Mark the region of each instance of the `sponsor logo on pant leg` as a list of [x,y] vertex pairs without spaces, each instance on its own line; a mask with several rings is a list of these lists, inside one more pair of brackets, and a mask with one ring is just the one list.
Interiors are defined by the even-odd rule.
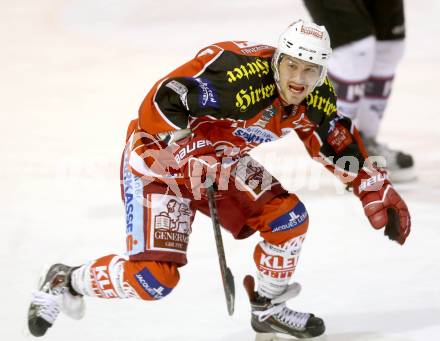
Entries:
[[191,220],[193,212],[189,209],[190,200],[188,199],[159,194],[152,194],[151,203],[152,201],[152,228],[150,228],[151,238],[154,242],[152,248],[156,250],[171,251],[175,252],[186,253],[186,251],[191,231]]
[[161,299],[170,293],[172,289],[165,286],[156,279],[147,268],[144,268],[134,276],[137,282],[141,285],[145,292],[146,292],[155,299],[157,300]]
[[144,208],[142,204],[143,200],[143,189],[142,180],[138,177],[131,173],[128,167],[128,161],[129,153],[126,151],[124,158],[123,175],[124,197],[126,228],[126,239],[127,255],[129,256],[143,252],[145,247],[144,228],[144,216],[143,218]]
[[269,225],[273,232],[280,232],[290,230],[302,224],[308,218],[308,214],[303,203],[299,202],[292,210],[284,214],[278,218],[272,221]]

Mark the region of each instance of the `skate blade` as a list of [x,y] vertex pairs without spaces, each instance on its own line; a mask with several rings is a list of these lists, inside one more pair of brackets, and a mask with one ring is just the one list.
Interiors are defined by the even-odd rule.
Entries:
[[[302,340],[300,339],[295,337],[280,333],[256,333],[255,341],[285,341]],[[304,340],[323,341],[326,341],[327,339],[325,334],[319,336],[311,338],[303,339]]]
[[274,333],[256,333],[255,341],[273,341],[277,340],[277,335]]
[[257,333],[255,339],[255,341],[288,341],[299,340],[298,338],[284,334],[278,333]]

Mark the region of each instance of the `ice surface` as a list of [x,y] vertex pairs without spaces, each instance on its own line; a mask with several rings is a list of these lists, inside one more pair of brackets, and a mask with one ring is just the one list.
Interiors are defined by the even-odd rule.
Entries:
[[[27,306],[41,267],[57,261],[76,264],[107,254],[124,252],[124,223],[119,191],[119,161],[128,121],[135,116],[141,100],[156,80],[194,55],[199,49],[212,42],[232,39],[260,41],[274,45],[278,33],[297,17],[308,17],[300,1],[202,1],[80,0],[74,1],[50,0],[30,1],[1,1],[1,109],[0,124],[1,190],[0,289],[2,340],[23,340]],[[369,227],[357,199],[343,192],[331,176],[309,161],[300,142],[293,136],[261,148],[253,153],[291,190],[298,194],[309,210],[311,224],[296,275],[303,288],[301,295],[289,304],[295,308],[315,312],[326,320],[328,334],[320,340],[335,341],[440,341],[440,221],[438,214],[440,199],[440,116],[437,80],[440,76],[439,20],[440,2],[433,0],[406,1],[408,33],[406,54],[399,67],[394,90],[381,133],[381,140],[410,152],[415,156],[419,180],[415,183],[397,186],[406,200],[413,216],[413,232],[403,248]],[[210,220],[199,215],[195,222],[189,250],[189,264],[181,269],[181,283],[170,296],[159,303],[89,299],[86,317],[80,322],[61,317],[47,335],[46,340],[121,340],[152,341],[188,340],[245,341],[255,339],[249,324],[249,309],[241,281],[244,275],[254,271],[251,255],[258,236],[239,242],[224,234],[228,262],[236,278],[237,296],[235,316],[228,318],[222,290]],[[310,172],[321,174],[320,178],[307,176]]]

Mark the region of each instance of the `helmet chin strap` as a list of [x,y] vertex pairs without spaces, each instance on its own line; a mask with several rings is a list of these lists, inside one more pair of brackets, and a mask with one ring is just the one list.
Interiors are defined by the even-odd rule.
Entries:
[[273,70],[274,78],[276,84],[279,89],[279,70],[278,68],[281,54],[277,51],[276,51],[272,58],[271,65]]

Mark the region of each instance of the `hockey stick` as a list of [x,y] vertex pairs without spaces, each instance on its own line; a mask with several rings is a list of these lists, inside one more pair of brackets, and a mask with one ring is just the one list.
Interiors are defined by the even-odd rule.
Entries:
[[224,290],[226,300],[227,308],[229,315],[232,316],[234,312],[235,290],[234,279],[231,270],[227,267],[225,255],[221,233],[219,221],[218,219],[217,208],[214,196],[215,191],[212,183],[207,189],[208,203],[213,226],[218,256],[220,268]]

